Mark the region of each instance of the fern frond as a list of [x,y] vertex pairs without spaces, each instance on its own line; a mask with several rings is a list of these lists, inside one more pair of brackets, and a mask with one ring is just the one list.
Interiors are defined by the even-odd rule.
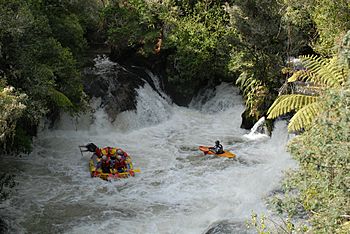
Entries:
[[50,97],[54,104],[58,106],[59,107],[72,107],[73,105],[69,98],[66,95],[59,91],[53,88],[51,88],[49,92]]
[[303,76],[306,71],[304,70],[300,70],[295,72],[294,72],[292,76],[288,79],[288,82],[292,82],[299,81],[303,79]]
[[283,115],[294,110],[298,110],[297,111],[305,106],[317,101],[319,97],[297,94],[292,94],[288,95],[283,95],[278,97],[274,102],[267,112],[268,114],[267,118],[269,119],[273,119],[275,118]]
[[261,81],[251,78],[249,78],[246,83],[246,85],[243,90],[243,94],[246,95],[246,94],[254,92],[256,88],[260,86],[261,85]]
[[[327,88],[337,88],[344,84],[349,73],[349,69],[343,61],[341,61],[337,56],[330,60],[315,56],[301,56],[300,58],[305,69],[297,71],[288,79],[289,83],[294,82],[297,92],[302,92],[303,94],[282,95],[278,97],[269,109],[267,118],[272,119],[285,114],[295,109],[296,113],[292,118],[288,126],[288,131],[296,131],[309,127],[315,117],[322,109],[322,101],[318,96]],[[296,81],[303,81],[297,83]]]
[[336,83],[337,81],[337,86],[343,85],[343,83],[345,83],[347,79],[347,75],[349,74],[349,67],[343,60],[338,57],[333,57],[335,58],[331,59],[328,65],[327,65],[329,70],[330,69],[332,73],[335,78]]
[[237,80],[236,81],[236,85],[240,85],[242,88],[242,83],[244,83],[244,82],[247,77],[247,73],[246,72],[242,72],[239,76]]
[[[320,57],[312,56],[301,56],[301,61],[302,59],[304,66],[308,69],[304,72],[299,72],[303,75],[302,77],[307,81],[313,82],[317,84],[321,84],[325,85],[329,87],[339,87],[344,79],[343,71],[345,67],[345,65],[339,62],[339,60],[335,58],[330,61]],[[302,76],[299,73],[298,76]]]
[[289,132],[293,132],[298,131],[302,129],[306,129],[311,126],[312,123],[316,116],[320,113],[322,109],[322,105],[321,102],[314,102],[310,104],[305,106],[301,109],[292,117],[290,122],[288,125],[288,130]]
[[304,82],[317,80],[316,76],[318,75],[309,70],[300,70],[296,72],[288,79],[288,81],[289,83],[297,81],[304,81]]

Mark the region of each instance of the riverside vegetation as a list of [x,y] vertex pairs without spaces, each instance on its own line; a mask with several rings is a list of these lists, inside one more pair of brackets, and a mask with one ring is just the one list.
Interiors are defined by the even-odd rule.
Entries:
[[[232,0],[228,1],[208,0],[197,1],[189,0],[180,1],[170,0],[77,0],[73,1],[27,0],[0,0],[0,150],[2,154],[30,152],[32,138],[36,133],[39,122],[43,117],[54,119],[61,110],[77,115],[86,109],[88,99],[83,91],[81,70],[84,65],[84,56],[97,44],[102,42],[110,48],[112,59],[123,62],[126,57],[141,58],[145,61],[152,61],[172,91],[174,99],[185,104],[200,88],[208,84],[214,85],[222,81],[234,82],[241,90],[246,106],[243,118],[253,122],[266,115],[271,119],[287,114],[292,117],[288,129],[299,134],[289,144],[289,150],[299,163],[299,168],[289,174],[283,186],[285,193],[272,201],[281,214],[288,214],[289,218],[302,215],[307,224],[293,224],[289,221],[279,227],[283,232],[343,233],[350,229],[349,159],[349,103],[350,9],[349,0],[315,0]],[[260,233],[275,232],[267,225],[255,222]],[[301,58],[301,66],[297,68],[290,58]],[[10,184],[7,179],[1,188]]]

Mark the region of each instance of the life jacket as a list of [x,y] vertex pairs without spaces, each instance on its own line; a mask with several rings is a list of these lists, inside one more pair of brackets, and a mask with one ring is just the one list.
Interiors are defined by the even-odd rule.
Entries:
[[95,154],[99,157],[102,157],[102,153],[100,148],[96,148],[95,150]]
[[111,149],[113,148],[109,147],[105,147],[101,149],[101,150],[102,155],[109,157],[111,156]]
[[216,152],[217,153],[219,154],[224,153],[223,146],[220,144],[217,145],[216,146],[215,144],[214,149]]
[[120,148],[112,147],[106,147],[101,150],[102,155],[104,155],[108,157],[115,156],[116,156],[117,152],[117,150]]
[[114,168],[118,169],[119,168],[125,168],[127,167],[125,159],[121,159],[121,160],[116,159],[114,162]]

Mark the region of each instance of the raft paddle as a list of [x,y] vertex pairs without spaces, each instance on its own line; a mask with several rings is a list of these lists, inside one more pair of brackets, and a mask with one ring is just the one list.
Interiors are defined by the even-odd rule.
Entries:
[[82,146],[78,146],[80,150],[82,157],[84,156],[83,153],[84,152],[88,152],[88,150],[87,149],[85,150],[80,149],[83,147],[87,148],[85,147],[87,146],[84,145]]

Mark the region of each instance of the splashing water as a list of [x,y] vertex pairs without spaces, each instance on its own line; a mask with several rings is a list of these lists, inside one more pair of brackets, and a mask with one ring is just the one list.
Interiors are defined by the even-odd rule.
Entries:
[[265,117],[261,117],[254,125],[249,133],[242,136],[250,140],[254,140],[265,139],[269,138],[269,136],[261,132],[265,132],[265,128],[264,130],[263,128],[265,121]]
[[[95,111],[93,120],[87,116],[83,117],[76,123],[67,117],[54,129],[41,131],[34,143],[34,151],[28,156],[9,160],[2,158],[3,168],[16,174],[19,181],[16,191],[4,206],[4,217],[11,227],[10,232],[45,233],[181,233],[251,233],[244,226],[245,219],[249,219],[252,210],[258,213],[267,211],[264,199],[270,192],[278,187],[283,169],[292,166],[293,162],[285,151],[284,146],[288,139],[285,122],[278,122],[272,136],[264,141],[247,141],[243,136],[248,133],[239,127],[244,106],[236,88],[224,83],[217,87],[204,104],[200,97],[193,101],[190,108],[179,107],[168,102],[148,85],[138,89],[137,110],[121,113],[114,123],[110,123],[103,109]],[[141,168],[141,173],[132,178],[108,182],[95,178],[90,178],[88,167],[89,155],[81,156],[77,146],[93,142],[99,146],[117,146],[123,148],[132,156],[135,167]],[[205,156],[198,149],[198,145],[213,145],[218,138],[226,148],[238,155],[236,159],[228,159],[212,156]]]

